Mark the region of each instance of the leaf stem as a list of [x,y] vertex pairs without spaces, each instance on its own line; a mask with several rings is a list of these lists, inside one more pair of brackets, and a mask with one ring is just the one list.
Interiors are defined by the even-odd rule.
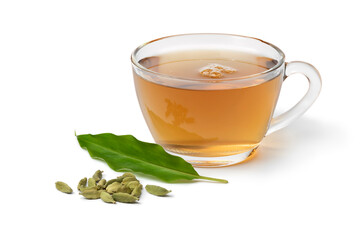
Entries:
[[224,179],[213,178],[211,177],[199,176],[198,179],[203,179],[213,181],[224,183],[228,183],[228,181]]

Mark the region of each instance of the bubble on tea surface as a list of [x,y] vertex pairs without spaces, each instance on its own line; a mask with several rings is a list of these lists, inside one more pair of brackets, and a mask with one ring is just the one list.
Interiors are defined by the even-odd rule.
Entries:
[[220,78],[222,77],[224,73],[231,73],[229,74],[236,72],[236,69],[226,66],[214,63],[210,64],[207,65],[199,70],[201,75],[205,77],[216,78]]
[[199,72],[203,75],[202,76],[213,78],[221,78],[222,76],[222,74],[220,70],[216,69],[211,69],[205,68],[207,69],[203,69]]

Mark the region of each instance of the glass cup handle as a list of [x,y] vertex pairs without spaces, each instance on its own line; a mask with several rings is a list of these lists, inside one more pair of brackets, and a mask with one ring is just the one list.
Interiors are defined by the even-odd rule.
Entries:
[[315,101],[319,95],[322,85],[321,81],[321,77],[319,73],[315,67],[310,64],[304,62],[296,61],[286,63],[285,68],[285,73],[284,80],[288,78],[291,75],[295,73],[300,73],[304,75],[308,79],[309,85],[308,91],[300,101],[296,105],[286,112],[272,119],[270,126],[266,135],[268,135],[276,131],[285,127],[306,112]]

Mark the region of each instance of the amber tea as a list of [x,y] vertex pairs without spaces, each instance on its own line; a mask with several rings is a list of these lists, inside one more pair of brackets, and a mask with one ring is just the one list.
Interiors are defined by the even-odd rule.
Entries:
[[[144,117],[155,140],[167,150],[176,153],[201,157],[224,156],[242,153],[256,148],[266,133],[269,126],[278,97],[282,81],[280,74],[271,79],[262,79],[257,76],[278,64],[276,60],[242,52],[222,50],[190,50],[184,51],[172,52],[157,56],[149,57],[140,60],[139,64],[148,69],[159,74],[158,78],[150,73],[147,77],[134,74],[138,98]],[[257,77],[255,81],[241,80],[252,76]],[[168,77],[169,81],[162,80]],[[176,81],[171,80],[176,77]]]

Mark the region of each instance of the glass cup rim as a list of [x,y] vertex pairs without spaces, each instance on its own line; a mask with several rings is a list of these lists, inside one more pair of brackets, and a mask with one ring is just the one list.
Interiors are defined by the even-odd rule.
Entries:
[[273,44],[258,38],[241,35],[236,34],[218,33],[189,33],[185,34],[181,34],[171,35],[155,39],[144,43],[139,46],[132,52],[131,57],[131,61],[134,66],[150,74],[166,78],[178,80],[183,80],[191,82],[204,82],[204,79],[197,79],[181,77],[165,74],[153,71],[143,66],[137,61],[135,56],[137,52],[146,46],[150,44],[164,39],[178,37],[182,36],[211,35],[235,37],[244,38],[255,40],[259,41],[271,47],[277,51],[281,57],[277,64],[270,68],[264,71],[257,73],[241,77],[233,78],[228,78],[220,81],[224,81],[229,82],[227,81],[246,80],[250,80],[259,78],[259,77],[270,73],[275,71],[282,66],[285,61],[285,55],[282,50]]

